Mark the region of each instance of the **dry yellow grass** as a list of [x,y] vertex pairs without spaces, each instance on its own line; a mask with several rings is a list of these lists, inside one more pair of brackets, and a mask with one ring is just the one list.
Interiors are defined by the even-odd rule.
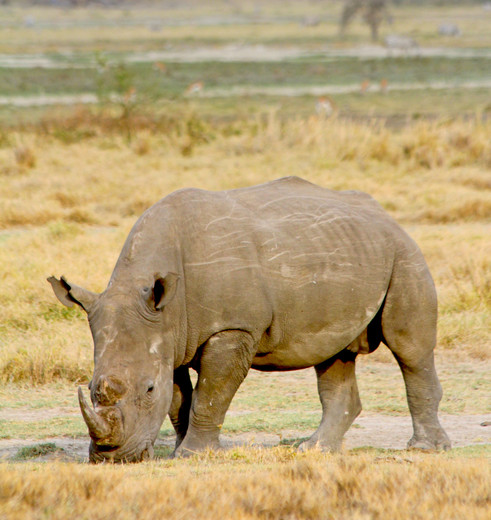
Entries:
[[212,453],[187,461],[160,461],[133,466],[110,466],[96,467],[57,463],[46,465],[28,463],[0,465],[0,515],[11,520],[47,518],[56,519],[74,518],[95,520],[109,518],[146,520],[156,518],[177,519],[187,518],[214,519],[338,519],[342,518],[359,519],[485,519],[489,516],[491,476],[490,468],[479,459],[463,458],[402,452],[398,455],[366,453],[330,455],[314,452],[299,454],[287,447],[265,450],[242,448],[223,453]]
[[336,189],[356,188],[369,192],[402,221],[440,223],[488,220],[491,213],[491,152],[488,144],[491,140],[491,122],[481,123],[475,121],[423,122],[394,131],[379,124],[360,124],[342,120],[313,118],[282,121],[273,112],[264,118],[213,127],[191,115],[166,132],[135,131],[134,144],[130,145],[120,136],[104,128],[96,129],[95,136],[68,145],[55,138],[37,132],[13,134],[9,141],[19,143],[36,158],[35,163],[15,175],[15,150],[8,146],[0,150],[0,202],[0,228],[32,224],[37,225],[58,220],[84,223],[119,224],[121,217],[138,215],[143,209],[171,191],[184,186],[195,186],[210,189],[223,189],[258,183],[282,176],[295,174]]
[[[490,359],[491,245],[491,123],[476,120],[419,122],[394,131],[380,123],[356,123],[337,118],[282,120],[274,110],[261,117],[224,122],[201,120],[190,111],[161,125],[139,113],[131,114],[132,143],[121,134],[121,121],[108,114],[95,118],[91,112],[81,108],[66,119],[44,120],[39,127],[0,131],[0,382],[6,406],[75,406],[75,382],[88,382],[92,371],[92,344],[84,313],[59,305],[44,278],[62,274],[94,291],[103,291],[128,231],[144,209],[176,188],[192,186],[215,190],[239,187],[294,174],[333,189],[359,189],[371,193],[420,243],[435,278],[440,300],[438,361],[449,412],[483,413],[486,409],[485,362]],[[342,519],[488,519],[491,502],[491,476],[483,448],[478,457],[437,454],[356,450],[340,455],[298,453],[286,446],[268,449],[234,449],[189,460],[158,460],[140,465],[96,467],[61,463],[0,463],[0,518],[10,520],[50,518],[117,519],[189,518]],[[0,50],[5,53],[74,50],[161,50],[163,37],[178,49],[196,38],[213,46],[241,41],[287,45],[306,35],[306,28],[297,23],[207,27],[170,27],[154,32],[143,24],[125,28],[81,28],[31,29],[22,22],[31,14],[35,22],[98,18],[127,21],[131,16],[158,19],[163,12],[100,10],[28,10],[10,7],[0,12],[8,17]],[[490,33],[480,7],[461,6],[445,14],[458,20],[464,37],[446,41],[437,37],[435,21],[443,11],[425,7],[426,20],[409,9],[400,8],[390,32],[413,35],[422,45],[489,47]],[[401,412],[402,379],[396,380],[383,363],[395,361],[383,347],[363,363],[376,365],[375,389],[360,381],[361,391],[386,413]],[[348,44],[337,40],[337,12],[324,23],[309,29],[302,48]],[[360,20],[351,25],[348,38],[362,44],[368,41],[368,30]],[[315,2],[288,6],[300,20],[306,12],[317,14]],[[77,429],[49,423],[46,435],[79,434]],[[278,406],[290,410],[296,400],[285,394]],[[5,421],[3,434],[18,435],[19,429]],[[175,18],[197,15],[197,11],[172,11]],[[263,6],[265,16],[276,12],[276,2]],[[226,1],[224,15],[235,14],[236,6]],[[200,2],[198,14],[207,15],[210,8]],[[169,104],[159,109],[174,113],[179,110]],[[400,392],[394,397],[387,387],[399,386]],[[13,16],[19,22],[16,28],[10,25]],[[246,399],[238,409],[251,407]],[[37,427],[28,422],[23,431]],[[261,392],[270,387],[261,381]]]
[[[312,118],[282,121],[274,112],[254,120],[211,125],[190,114],[165,132],[136,129],[132,144],[109,126],[101,127],[83,112],[78,115],[85,135],[69,145],[39,130],[13,132],[7,137],[12,146],[0,148],[0,256],[2,314],[0,318],[0,381],[29,381],[40,384],[61,378],[70,381],[88,378],[91,370],[91,342],[83,313],[62,309],[54,299],[44,278],[52,274],[64,274],[70,279],[93,290],[103,290],[129,229],[143,210],[174,189],[190,186],[216,190],[251,185],[292,173],[333,189],[360,189],[373,195],[416,238],[427,258],[436,281],[440,297],[440,345],[449,353],[484,361],[490,357],[491,245],[489,239],[491,208],[491,158],[488,144],[491,140],[491,124],[472,121],[422,122],[394,131],[378,124]],[[37,160],[28,168],[18,168],[16,150],[25,149]]]

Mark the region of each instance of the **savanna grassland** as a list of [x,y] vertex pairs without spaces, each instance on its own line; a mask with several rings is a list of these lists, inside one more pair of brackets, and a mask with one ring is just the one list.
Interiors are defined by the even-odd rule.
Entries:
[[[489,427],[479,426],[491,412],[489,366],[491,350],[491,15],[478,4],[455,7],[392,7],[393,25],[381,25],[381,34],[405,34],[418,41],[419,51],[395,52],[370,44],[368,28],[356,19],[343,39],[338,33],[339,2],[269,2],[260,9],[253,3],[216,2],[216,7],[188,1],[192,9],[174,7],[65,9],[0,7],[0,455],[0,519],[59,518],[339,518],[488,518],[490,507]],[[64,274],[69,280],[95,291],[103,291],[130,228],[145,209],[170,192],[188,186],[217,190],[246,186],[294,174],[333,189],[358,189],[372,194],[421,246],[436,282],[439,298],[437,365],[444,393],[440,408],[444,426],[455,424],[454,450],[441,455],[402,450],[411,433],[385,430],[390,421],[409,421],[402,376],[386,346],[359,360],[357,371],[364,410],[342,454],[298,453],[294,447],[318,426],[320,412],[313,370],[284,374],[250,374],[236,396],[222,429],[230,449],[185,460],[171,460],[172,428],[166,419],[159,435],[155,461],[129,466],[88,466],[73,445],[87,450],[87,429],[77,408],[76,386],[88,384],[92,370],[92,344],[84,313],[58,304],[45,277]],[[459,23],[461,37],[439,36],[438,23]],[[363,416],[381,428],[365,443]],[[332,115],[319,108],[319,97],[327,95],[333,105]],[[465,433],[467,422],[479,428]]]

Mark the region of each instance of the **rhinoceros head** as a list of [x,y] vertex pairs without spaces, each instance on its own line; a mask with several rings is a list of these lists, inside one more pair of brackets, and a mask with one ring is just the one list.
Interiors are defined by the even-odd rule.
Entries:
[[68,282],[64,279],[49,278],[55,294],[62,303],[70,307],[77,304],[87,312],[94,343],[94,374],[89,386],[93,407],[88,404],[80,387],[78,393],[81,410],[91,438],[89,457],[92,462],[115,461],[137,462],[153,456],[153,445],[163,420],[169,409],[172,397],[175,339],[175,334],[171,314],[166,308],[176,293],[178,275],[169,272],[166,276],[155,275],[152,280],[141,280],[125,284],[124,290],[111,282],[103,294],[96,294]]

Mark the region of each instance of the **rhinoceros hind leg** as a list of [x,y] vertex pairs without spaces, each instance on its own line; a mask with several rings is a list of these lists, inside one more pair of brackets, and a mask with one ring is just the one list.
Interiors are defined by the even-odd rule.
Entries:
[[435,288],[427,270],[422,268],[423,264],[416,265],[419,269],[411,270],[414,266],[407,262],[400,265],[394,271],[382,314],[382,329],[384,341],[392,352],[400,366],[404,379],[408,404],[412,419],[414,433],[408,444],[409,448],[434,449],[450,449],[451,445],[449,438],[438,421],[438,408],[442,395],[442,391],[436,371],[434,360],[434,350],[436,343],[437,304]]
[[338,451],[341,447],[343,436],[362,409],[355,374],[355,362],[356,354],[345,349],[337,355],[316,366],[318,389],[323,411],[322,419],[319,427],[312,437],[300,445],[299,450],[304,450],[314,448],[319,448],[323,450]]
[[413,426],[413,435],[408,444],[408,448],[431,450],[448,450],[452,447],[450,440],[440,424],[438,417],[438,408],[442,392],[435,368],[433,351],[423,360],[419,360],[417,364],[407,364],[399,355],[395,356],[401,368],[405,382],[408,404],[411,413]]
[[193,394],[188,428],[184,439],[174,452],[176,457],[189,456],[207,449],[219,449],[219,433],[227,410],[234,395],[250,369],[254,355],[254,345],[252,337],[246,332],[238,330],[228,330],[216,334],[210,338],[204,346],[198,365],[198,380]]

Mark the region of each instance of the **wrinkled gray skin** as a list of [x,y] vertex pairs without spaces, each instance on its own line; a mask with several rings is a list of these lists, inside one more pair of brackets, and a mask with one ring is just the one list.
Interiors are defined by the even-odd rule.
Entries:
[[[278,371],[315,367],[323,413],[319,429],[301,447],[337,450],[347,429],[362,410],[354,372],[356,355],[374,351],[382,341],[389,347],[402,369],[414,431],[408,446],[429,449],[449,449],[450,441],[438,422],[437,411],[442,391],[435,371],[433,351],[436,339],[437,300],[433,281],[419,248],[370,196],[359,192],[335,192],[293,177],[249,188],[220,192],[186,189],[171,194],[146,211],[133,228],[125,244],[106,290],[99,295],[53,277],[49,279],[58,298],[66,305],[79,304],[87,313],[94,341],[94,374],[89,386],[93,408],[86,401],[79,388],[80,405],[91,436],[90,461],[139,461],[152,457],[152,447],[164,418],[168,413],[177,433],[175,456],[183,456],[218,446],[220,429],[231,400],[249,370]],[[193,390],[189,376],[190,366],[199,374]]]

